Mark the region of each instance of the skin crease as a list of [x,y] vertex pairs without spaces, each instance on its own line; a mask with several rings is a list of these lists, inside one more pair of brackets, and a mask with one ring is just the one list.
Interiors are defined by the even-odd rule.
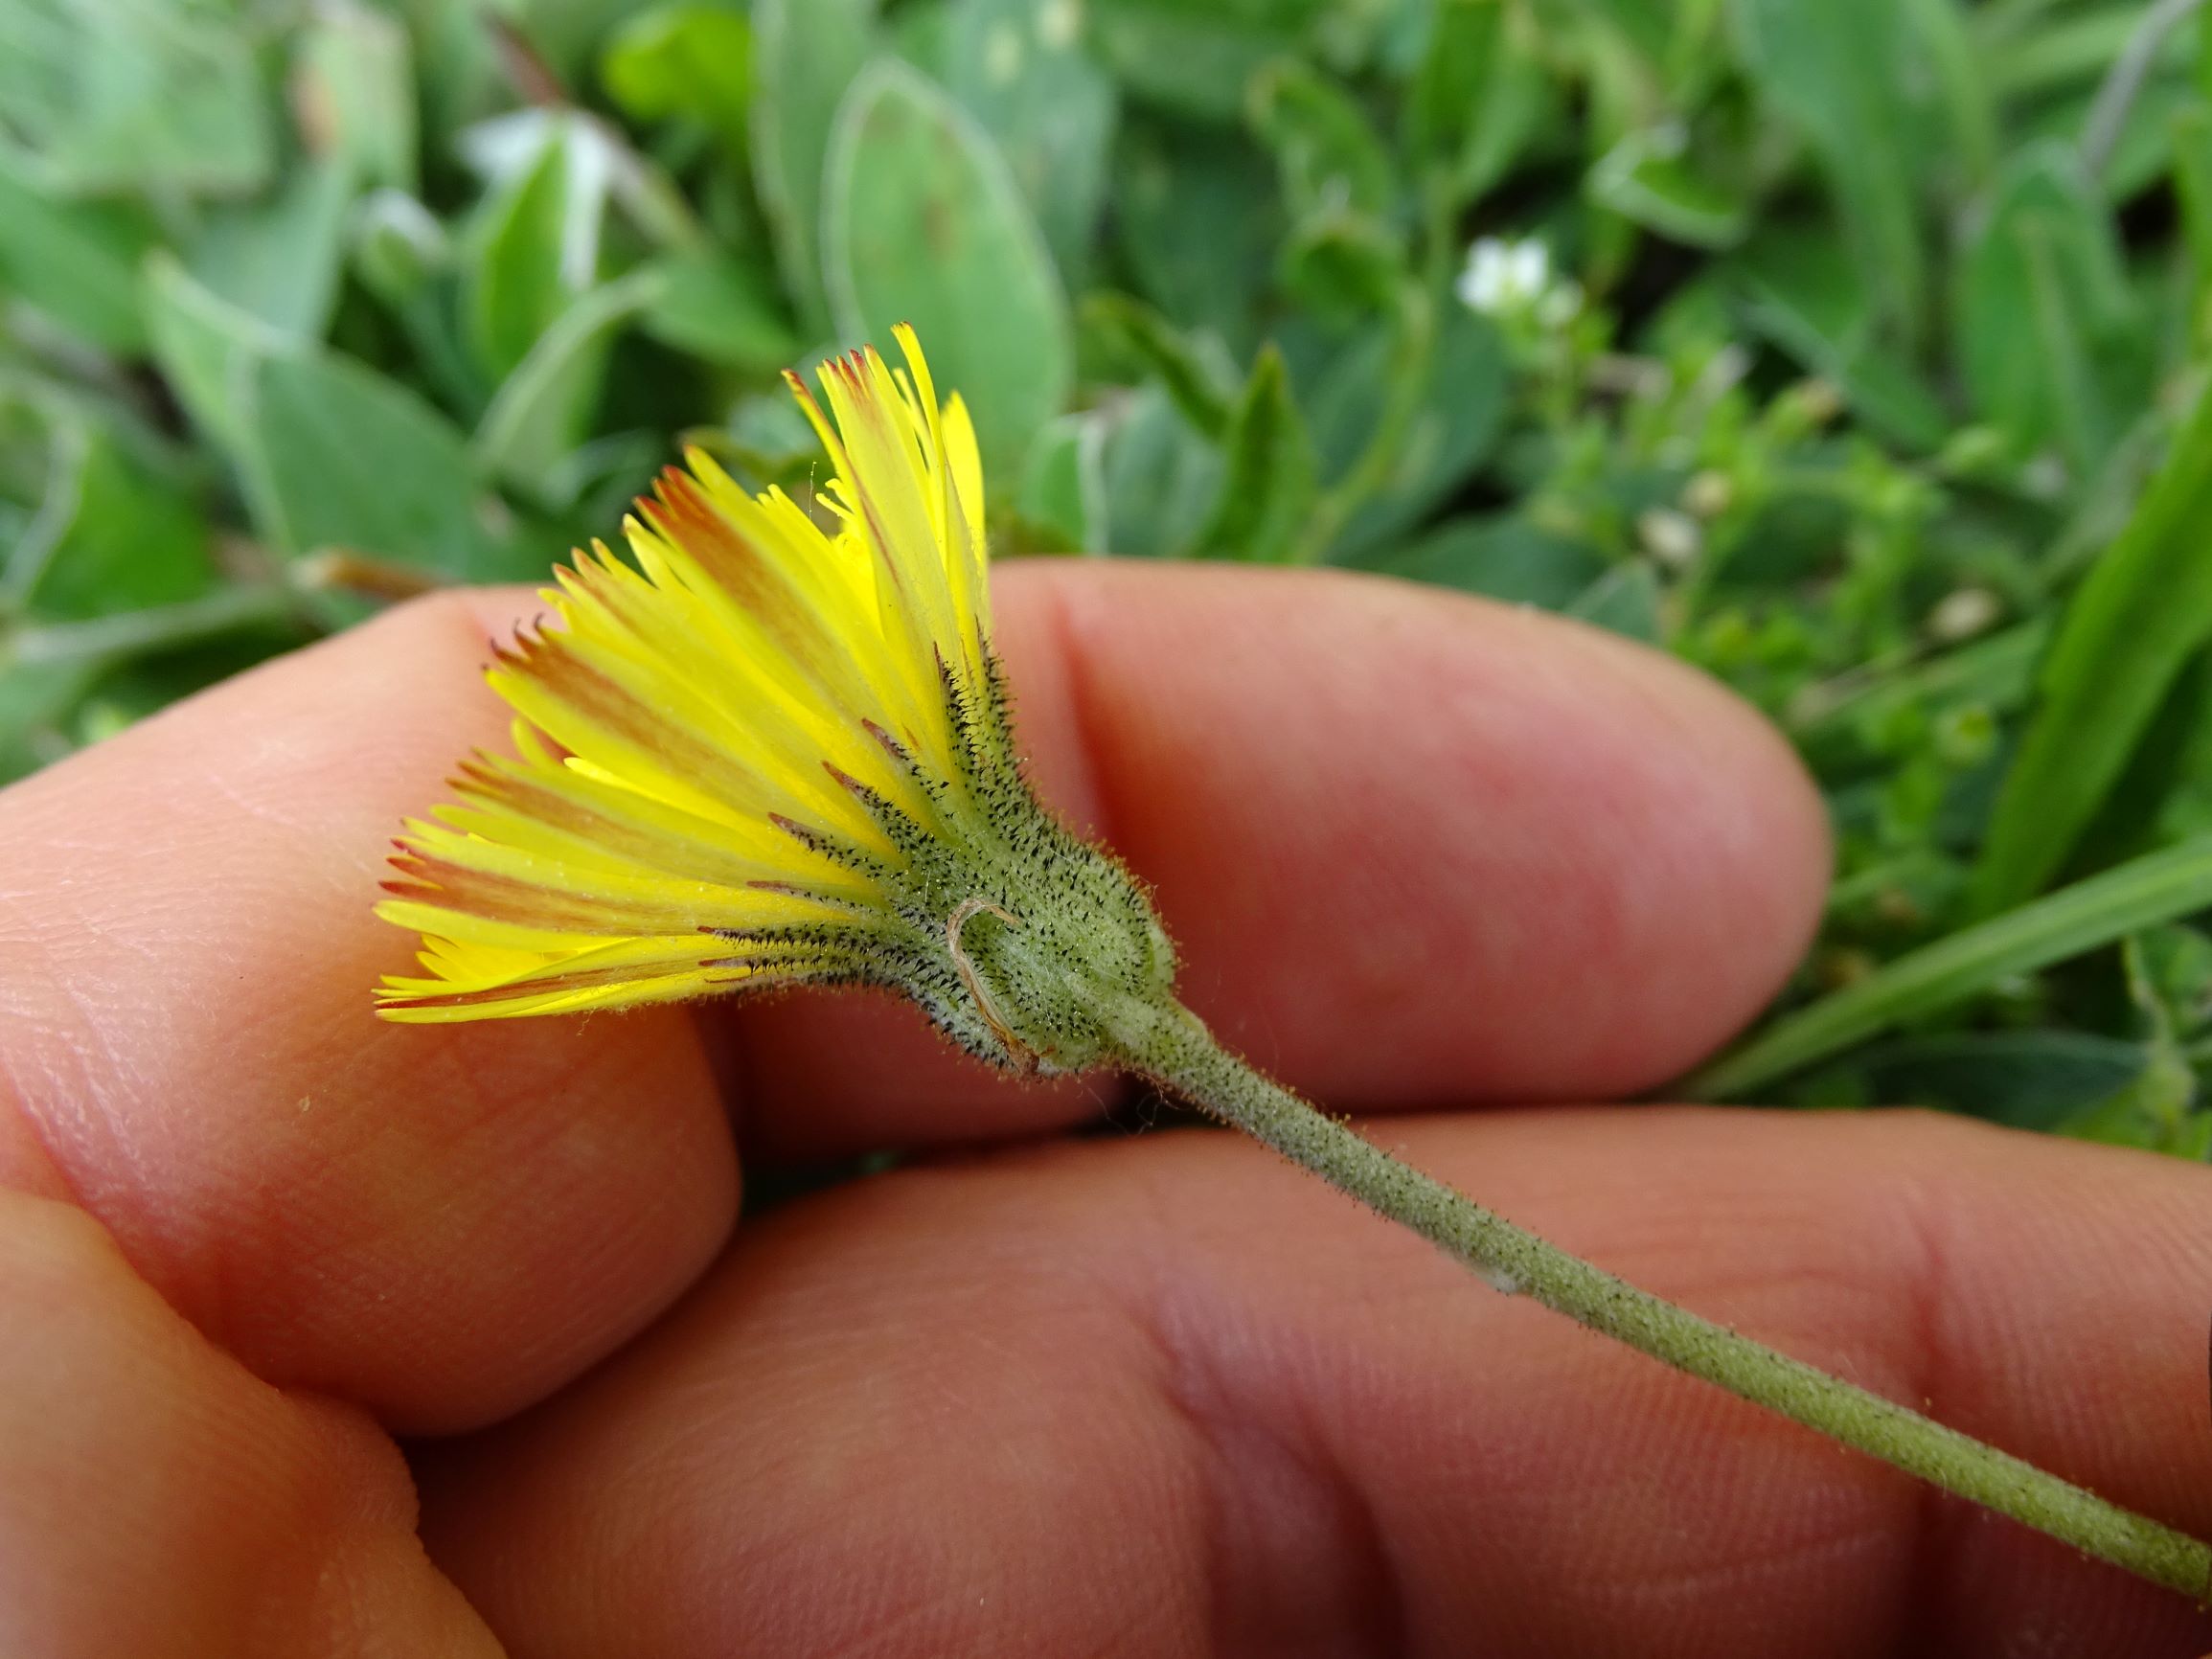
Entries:
[[[820,998],[421,1031],[376,1024],[366,989],[408,945],[366,912],[385,837],[505,718],[474,675],[524,599],[480,594],[432,601],[243,677],[0,797],[0,1651],[41,1656],[540,1654],[2202,1653],[2212,1628],[2190,1608],[1479,1286],[1414,1240],[1225,1134],[1040,1139],[1129,1097],[1099,1079],[1039,1091],[979,1076],[882,1000]],[[1368,1132],[1605,1265],[2191,1529],[2212,1528],[2201,1352],[2212,1180],[2201,1168],[1924,1118],[1471,1106],[1636,1092],[1680,1070],[1756,1011],[1802,949],[1819,907],[1827,852],[1817,804],[1780,739],[1695,674],[1569,624],[1349,577],[1064,564],[1001,573],[1000,630],[1040,787],[1148,877],[1185,953],[1185,993],[1229,1040],[1336,1108],[1379,1112]],[[731,1241],[739,1145],[760,1164],[894,1144],[938,1148],[903,1170],[780,1210]],[[393,1431],[418,1435],[422,1534]]]

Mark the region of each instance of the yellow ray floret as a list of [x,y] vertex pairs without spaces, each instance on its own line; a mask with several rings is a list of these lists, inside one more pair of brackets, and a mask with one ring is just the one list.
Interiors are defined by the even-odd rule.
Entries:
[[900,372],[870,349],[826,364],[819,375],[828,413],[792,378],[833,465],[810,510],[779,489],[750,495],[701,453],[665,473],[624,528],[635,567],[595,543],[543,594],[554,620],[499,653],[488,679],[516,712],[513,756],[478,755],[452,783],[463,801],[406,827],[379,915],[422,935],[419,975],[389,978],[377,994],[385,1017],[413,1021],[469,1019],[668,1001],[766,977],[835,977],[845,938],[870,937],[873,861],[900,859],[884,823],[932,823],[941,806],[923,780],[960,775],[963,707],[991,695],[981,472],[971,425],[957,397],[941,407],[917,340],[901,328]]

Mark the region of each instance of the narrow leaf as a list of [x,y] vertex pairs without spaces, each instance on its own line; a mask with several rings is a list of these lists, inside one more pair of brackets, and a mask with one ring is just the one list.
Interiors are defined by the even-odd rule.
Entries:
[[1214,511],[1199,535],[1196,551],[1203,556],[1261,562],[1284,562],[1291,557],[1318,494],[1317,470],[1311,442],[1295,402],[1282,353],[1272,344],[1263,349],[1231,419],[1222,443],[1226,466]]
[[575,286],[567,267],[570,150],[561,131],[549,128],[532,163],[498,184],[478,210],[464,259],[463,303],[469,342],[483,374],[494,381],[510,374],[574,296]]
[[1888,1028],[1950,1008],[2012,976],[2037,971],[2148,928],[2212,908],[2212,836],[2203,836],[2132,861],[1910,953],[1775,1024],[1728,1056],[1695,1074],[1669,1091],[1691,1100],[1743,1099]]
[[2070,601],[2040,679],[2041,699],[2004,783],[1974,878],[1974,895],[1984,915],[2016,903],[2050,880],[2097,811],[2188,658],[2212,636],[2212,400],[2201,395],[2134,515]]
[[1220,441],[1229,426],[1238,394],[1233,384],[1226,386],[1196,345],[1173,322],[1152,307],[1129,296],[1102,291],[1085,297],[1083,308],[1085,323],[1108,335],[1117,346],[1137,357],[1157,379],[1188,420],[1206,437]]
[[495,395],[477,431],[473,446],[478,466],[489,476],[543,498],[556,466],[583,441],[601,389],[609,349],[619,330],[657,299],[665,280],[659,269],[647,265],[581,298],[547,329]]
[[1429,26],[1429,37],[1404,105],[1405,145],[1417,166],[1455,169],[1471,144],[1486,102],[1497,57],[1504,8],[1501,0],[1435,0]]

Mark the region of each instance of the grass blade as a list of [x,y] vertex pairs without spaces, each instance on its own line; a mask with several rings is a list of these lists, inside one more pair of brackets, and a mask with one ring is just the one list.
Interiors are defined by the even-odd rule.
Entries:
[[2020,901],[2050,880],[2104,802],[2187,659],[2212,635],[2212,397],[2200,397],[2133,517],[2091,571],[2068,606],[2041,676],[2041,702],[2007,775],[1974,877],[1975,908],[1987,917]]
[[1669,1093],[1690,1100],[1741,1099],[1904,1021],[1953,1005],[2012,975],[2035,971],[2141,930],[2212,907],[2212,835],[2204,835],[2132,861],[1919,949],[1780,1021],[1749,1042],[1676,1084]]

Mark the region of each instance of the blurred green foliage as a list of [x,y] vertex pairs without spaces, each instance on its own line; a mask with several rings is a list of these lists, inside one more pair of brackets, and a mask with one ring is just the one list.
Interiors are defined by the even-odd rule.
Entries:
[[1001,554],[1333,562],[1562,611],[1667,648],[1730,682],[1791,735],[1830,797],[1841,861],[1823,935],[1771,1026],[1694,1083],[1829,1103],[1919,1102],[2202,1157],[2212,1135],[2199,1099],[2212,1046],[2212,404],[2199,398],[2212,319],[2212,33],[2178,8],[2061,0],[0,0],[0,779],[23,773],[213,680],[427,584],[534,578],[568,544],[604,531],[682,441],[758,481],[803,476],[812,445],[775,375],[910,318],[974,406]]

